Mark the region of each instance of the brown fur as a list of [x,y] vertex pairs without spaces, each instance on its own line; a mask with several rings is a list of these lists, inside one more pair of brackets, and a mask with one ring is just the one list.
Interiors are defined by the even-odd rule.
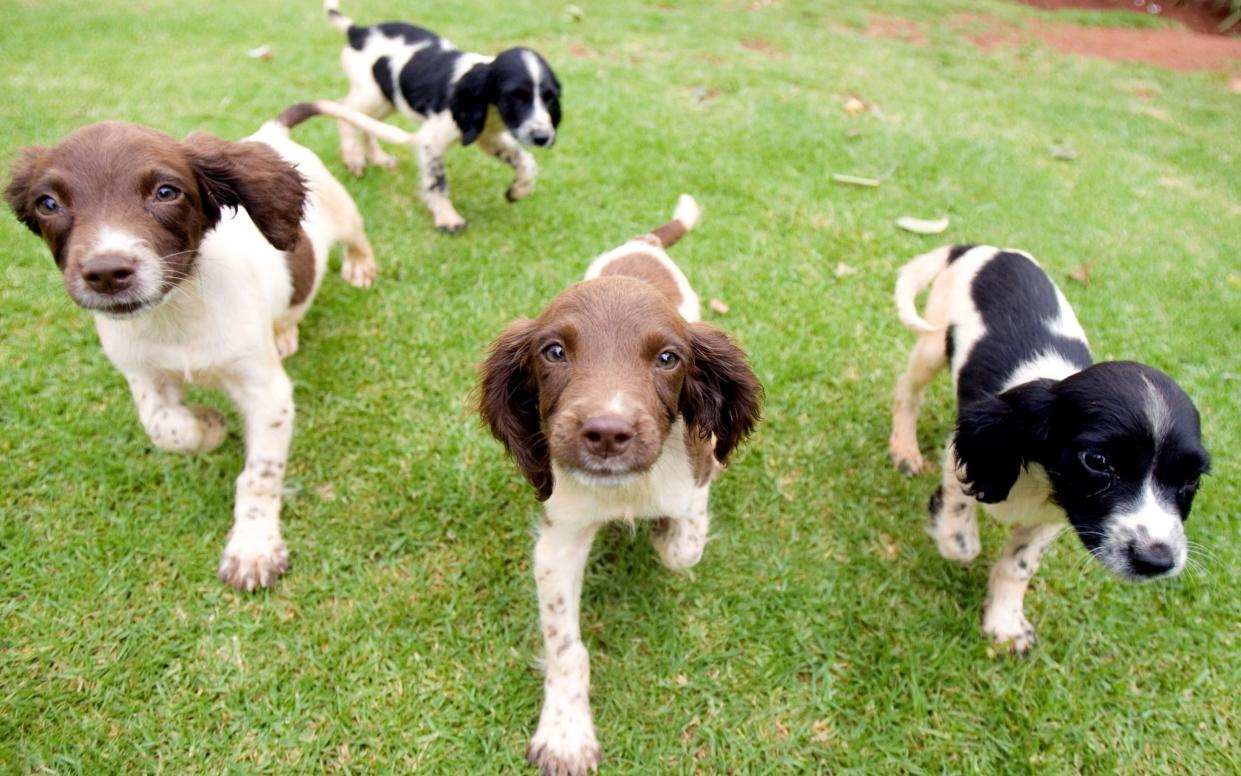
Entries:
[[665,248],[670,247],[685,235],[688,231],[685,225],[679,220],[672,220],[652,231],[651,234],[658,239],[661,245]]
[[290,274],[292,289],[290,301],[290,306],[297,306],[307,299],[314,287],[316,270],[314,252],[309,237],[304,230],[299,230],[299,239],[293,248],[286,253],[286,264]]
[[610,260],[601,272],[601,276],[618,275],[638,278],[647,282],[659,290],[676,307],[684,300],[675,278],[659,260],[645,253],[635,252]]
[[[544,501],[553,487],[551,462],[590,473],[646,472],[657,460],[674,421],[684,415],[692,440],[703,442],[715,436],[714,458],[723,463],[759,420],[761,389],[743,354],[722,331],[708,324],[686,322],[669,300],[652,285],[636,278],[609,276],[579,283],[559,294],[537,319],[516,321],[496,340],[481,370],[480,411],[494,434],[505,446]],[[587,419],[602,411],[618,390],[637,404],[630,413],[635,435],[630,445],[603,469],[583,442],[582,428]],[[562,362],[551,361],[545,353],[551,344],[563,346],[567,358]],[[690,446],[697,476],[707,476],[701,463],[700,443]],[[669,350],[679,357],[671,369],[660,366],[656,357]]]

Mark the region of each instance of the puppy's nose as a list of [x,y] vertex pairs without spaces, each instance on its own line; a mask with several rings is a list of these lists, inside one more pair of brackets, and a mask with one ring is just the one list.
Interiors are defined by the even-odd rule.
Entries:
[[537,129],[530,132],[531,142],[537,146],[544,147],[549,146],[554,138],[554,134],[550,131]]
[[134,282],[136,262],[130,258],[115,254],[104,254],[90,259],[82,265],[81,276],[91,289],[97,293],[112,295],[128,289]]
[[1175,563],[1171,547],[1163,542],[1153,542],[1148,544],[1140,545],[1135,544],[1130,546],[1129,551],[1130,558],[1134,572],[1142,576],[1153,576],[1165,573],[1173,568]]
[[581,435],[588,451],[594,455],[604,457],[619,455],[627,449],[635,434],[634,424],[622,417],[614,414],[602,414],[590,418],[582,426]]

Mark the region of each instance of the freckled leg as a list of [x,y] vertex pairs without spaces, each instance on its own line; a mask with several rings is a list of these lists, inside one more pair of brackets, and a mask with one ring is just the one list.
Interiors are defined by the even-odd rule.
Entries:
[[527,151],[507,132],[500,132],[488,137],[480,137],[478,142],[481,149],[514,169],[515,179],[506,192],[506,198],[512,203],[533,193],[537,174],[537,163],[532,154]]
[[466,222],[456,211],[450,199],[443,158],[445,150],[437,145],[420,143],[416,146],[421,173],[421,196],[432,214],[436,228],[449,233],[456,233],[465,229]]
[[964,563],[972,562],[980,552],[980,545],[976,501],[965,493],[958,478],[955,451],[950,437],[945,454],[942,475],[941,486],[932,496],[929,504],[930,520],[929,532],[936,541],[941,556],[949,560]]
[[984,605],[983,630],[1000,646],[1006,645],[1012,653],[1025,653],[1035,641],[1035,628],[1024,618],[1023,599],[1030,580],[1037,569],[1043,553],[1063,528],[1057,523],[1018,527],[1013,530],[1009,543],[991,572],[988,599]]
[[601,754],[594,730],[589,702],[590,672],[588,653],[581,639],[579,617],[580,598],[586,561],[598,526],[545,525],[541,529],[534,552],[534,570],[538,594],[540,621],[544,639],[546,666],[544,701],[537,729],[527,749],[527,760],[548,775],[582,776],[597,769]]
[[206,407],[187,407],[183,401],[183,386],[181,380],[163,375],[131,374],[126,376],[139,413],[139,418],[152,443],[163,450],[179,453],[195,453],[208,452],[219,446],[227,434],[223,416],[218,412]]
[[892,414],[892,430],[889,442],[890,455],[896,467],[911,476],[920,473],[925,465],[919,449],[916,432],[917,415],[925,388],[946,364],[946,341],[944,333],[922,334],[911,352],[906,370],[896,384]]
[[680,517],[667,517],[654,521],[651,532],[651,540],[664,565],[674,571],[690,568],[698,563],[705,547],[710,519],[708,509],[709,485],[696,489],[690,514]]
[[[349,172],[355,176],[361,176],[364,172],[367,160],[384,167],[391,168],[396,167],[396,160],[384,152],[377,139],[346,121],[339,119],[337,123],[340,133],[342,158]],[[355,86],[341,102],[347,106],[378,119],[384,119],[391,111],[391,106],[372,82],[360,88]]]
[[245,419],[246,431],[246,464],[237,481],[233,526],[221,559],[218,574],[220,579],[238,589],[247,590],[271,585],[288,566],[288,554],[281,535],[279,519],[284,475],[294,419],[294,407],[291,382],[277,363],[274,369],[253,381],[227,386]]

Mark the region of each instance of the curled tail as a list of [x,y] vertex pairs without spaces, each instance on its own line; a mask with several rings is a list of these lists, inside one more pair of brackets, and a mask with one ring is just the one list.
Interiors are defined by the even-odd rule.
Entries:
[[338,0],[324,0],[323,7],[329,22],[334,28],[343,32],[348,32],[354,25],[353,20],[349,17],[340,12]]
[[345,121],[362,130],[386,142],[397,144],[416,144],[420,138],[418,133],[411,133],[393,125],[381,121],[339,103],[331,101],[322,100],[294,104],[281,113],[274,121],[287,128],[291,128],[315,116],[321,115]]
[[900,269],[895,288],[895,300],[900,320],[907,328],[916,333],[933,333],[942,330],[942,327],[933,326],[919,314],[915,302],[917,294],[929,286],[938,274],[948,265],[953,246],[944,246],[935,250],[912,259]]
[[672,220],[650,232],[660,243],[662,247],[669,248],[694,227],[700,215],[700,208],[697,202],[688,194],[682,194],[679,198],[673,214]]

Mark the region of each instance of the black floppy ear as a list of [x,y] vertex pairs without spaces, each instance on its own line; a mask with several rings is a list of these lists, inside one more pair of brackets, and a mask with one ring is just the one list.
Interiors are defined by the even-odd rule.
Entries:
[[714,455],[720,463],[726,464],[731,453],[750,433],[761,418],[762,387],[749,365],[744,352],[720,329],[707,323],[692,323],[690,327],[691,364],[681,391],[680,410],[690,428],[705,438],[715,435]]
[[274,247],[283,251],[291,250],[299,240],[306,190],[304,179],[291,164],[283,159],[269,146],[255,142],[231,142],[222,140],[204,132],[195,132],[183,140],[182,147],[194,171],[200,190],[200,198],[209,229],[219,222],[222,208],[244,207],[259,230]]
[[13,165],[10,181],[6,187],[5,196],[7,203],[21,222],[36,235],[42,236],[33,208],[33,203],[30,199],[31,189],[34,184],[37,169],[49,150],[41,145],[24,149]]
[[450,103],[450,109],[454,120],[462,134],[462,145],[468,146],[476,140],[484,129],[488,108],[494,100],[494,87],[490,65],[480,64],[475,66],[459,79],[454,88]]
[[958,475],[967,494],[984,503],[997,503],[1006,500],[1024,465],[1039,457],[1039,451],[1047,439],[1049,413],[1054,395],[1052,389],[1056,383],[1051,380],[1040,380],[1020,385],[1002,394],[973,401],[959,412],[953,444],[957,461]]
[[511,323],[492,344],[489,356],[480,368],[479,411],[494,436],[503,443],[507,451],[536,490],[539,500],[545,500],[551,496],[553,482],[548,445],[540,426],[538,387],[532,368],[534,321],[523,319]]

